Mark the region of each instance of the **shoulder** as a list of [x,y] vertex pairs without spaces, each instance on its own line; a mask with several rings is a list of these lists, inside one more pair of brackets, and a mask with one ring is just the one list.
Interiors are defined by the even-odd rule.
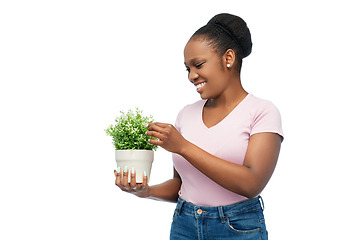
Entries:
[[278,109],[271,101],[259,98],[251,94],[249,94],[248,106],[249,106],[251,112],[254,117],[258,115],[262,115],[264,113],[275,112],[273,113],[280,114],[279,110]]
[[273,132],[278,134],[283,137],[282,125],[281,116],[279,111],[277,107],[270,101],[258,98],[254,96],[251,96],[251,111],[250,109],[252,119],[251,128],[251,135],[256,133],[263,132]]
[[249,94],[248,98],[250,103],[254,106],[262,106],[271,105],[275,106],[271,101],[257,97],[251,94]]
[[181,109],[178,115],[178,117],[184,115],[184,114],[188,115],[189,114],[193,114],[195,112],[199,112],[197,111],[201,110],[204,105],[206,101],[204,100],[200,100],[188,105],[187,105]]
[[175,125],[178,130],[180,130],[185,121],[188,119],[191,121],[197,114],[201,114],[201,110],[204,105],[206,101],[204,100],[200,100],[188,105],[187,105],[181,109],[177,116]]

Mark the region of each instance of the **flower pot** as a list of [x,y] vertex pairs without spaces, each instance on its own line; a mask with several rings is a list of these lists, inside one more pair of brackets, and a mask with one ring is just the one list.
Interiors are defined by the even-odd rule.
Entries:
[[154,157],[154,151],[152,150],[115,150],[115,157],[117,165],[117,167],[120,167],[123,171],[127,165],[129,174],[128,175],[128,182],[130,182],[131,178],[131,169],[134,168],[136,172],[136,183],[142,183],[143,181],[143,174],[145,170],[148,178],[149,183],[152,164]]

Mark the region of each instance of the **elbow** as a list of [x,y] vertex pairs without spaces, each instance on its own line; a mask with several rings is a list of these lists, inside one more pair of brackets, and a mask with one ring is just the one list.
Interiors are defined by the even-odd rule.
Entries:
[[263,188],[257,184],[249,184],[244,188],[240,190],[239,188],[238,194],[243,196],[249,199],[252,199],[256,197],[262,192]]
[[252,192],[247,193],[242,195],[249,199],[252,199],[256,197],[256,195],[257,197],[260,192],[258,193]]
[[242,194],[241,195],[249,199],[252,199],[259,195],[260,192],[258,191],[250,190],[248,191],[247,191]]

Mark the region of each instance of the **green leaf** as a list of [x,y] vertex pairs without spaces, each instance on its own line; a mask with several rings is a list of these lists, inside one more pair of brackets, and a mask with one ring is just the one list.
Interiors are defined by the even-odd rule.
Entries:
[[114,146],[116,150],[134,149],[156,150],[157,146],[150,144],[149,141],[150,138],[155,139],[146,135],[147,129],[147,124],[154,121],[152,116],[144,116],[143,111],[136,108],[135,111],[129,109],[127,113],[120,111],[120,116],[115,117],[115,125],[110,125],[105,131],[107,135],[112,137]]

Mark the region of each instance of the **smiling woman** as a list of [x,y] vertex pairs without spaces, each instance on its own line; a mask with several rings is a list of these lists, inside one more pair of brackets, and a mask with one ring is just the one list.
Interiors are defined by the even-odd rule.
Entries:
[[[184,51],[185,61],[185,65],[189,74],[188,77],[190,81],[194,84],[203,99],[213,99],[221,94],[218,93],[231,85],[237,89],[242,88],[238,78],[240,73],[233,67],[236,61],[236,55],[234,50],[230,49],[220,58],[208,43],[193,37],[187,44]],[[206,87],[207,91],[203,92]],[[221,81],[217,80],[221,79]]]
[[[240,234],[248,239],[267,239],[267,235],[260,194],[270,179],[277,163],[283,136],[279,111],[271,102],[258,98],[246,92],[241,84],[240,73],[243,58],[250,54],[252,46],[250,32],[245,22],[239,17],[228,14],[219,14],[212,18],[207,25],[197,30],[185,46],[184,57],[189,79],[203,99],[183,108],[178,115],[175,126],[163,123],[149,123],[147,135],[153,137],[149,142],[173,153],[174,178],[162,184],[135,189],[131,193],[137,196],[178,203],[175,211],[170,235],[170,239],[196,239],[199,234],[209,234],[211,238],[222,239],[238,239]],[[128,184],[124,182],[120,189],[126,189]]]

